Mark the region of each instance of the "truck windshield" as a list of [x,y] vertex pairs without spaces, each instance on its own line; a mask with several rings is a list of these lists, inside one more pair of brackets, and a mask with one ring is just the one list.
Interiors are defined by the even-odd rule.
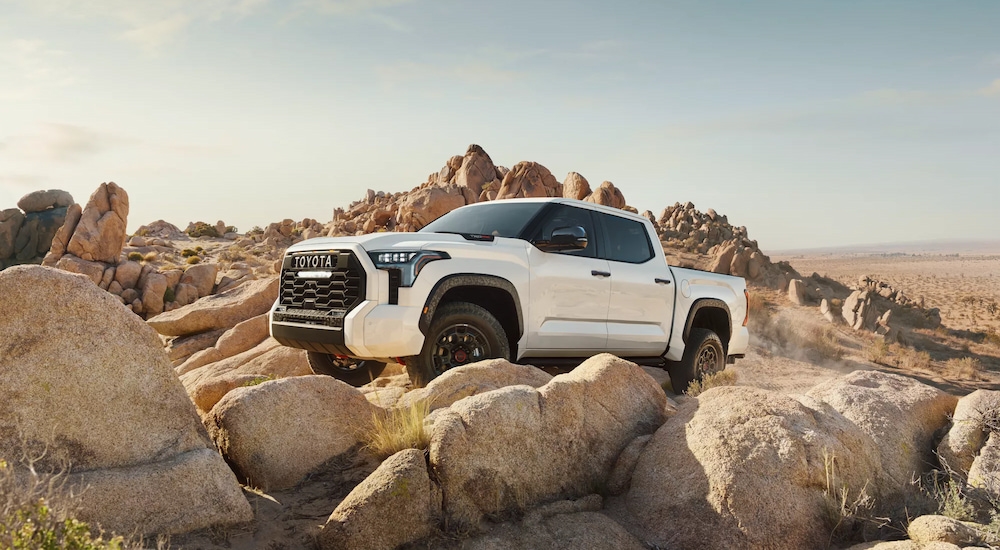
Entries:
[[421,229],[420,232],[468,234],[477,235],[490,235],[498,237],[519,238],[525,227],[547,203],[537,202],[514,203],[505,199],[494,204],[485,204],[469,208],[456,209],[442,216]]

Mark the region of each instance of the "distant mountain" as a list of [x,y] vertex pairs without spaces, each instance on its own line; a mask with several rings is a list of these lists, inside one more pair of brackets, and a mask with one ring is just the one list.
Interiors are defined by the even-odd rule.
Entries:
[[881,255],[890,254],[947,255],[951,254],[968,255],[987,255],[1000,254],[1000,238],[991,240],[936,240],[872,244],[862,244],[831,247],[790,249],[769,251],[769,254],[780,256],[807,255],[811,256],[820,255]]

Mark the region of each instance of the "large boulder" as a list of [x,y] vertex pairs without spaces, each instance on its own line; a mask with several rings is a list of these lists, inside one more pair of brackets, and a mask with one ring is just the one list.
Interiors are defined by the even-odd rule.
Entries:
[[958,400],[952,419],[952,424],[948,432],[939,444],[937,451],[943,465],[960,475],[965,475],[971,468],[975,459],[985,443],[990,432],[987,422],[1000,417],[1000,391],[977,390]]
[[228,358],[204,367],[204,374],[196,371],[189,376],[182,376],[182,381],[200,412],[209,412],[225,394],[238,387],[267,380],[309,375],[313,374],[308,364],[305,350],[281,346],[274,346],[266,351],[242,363],[232,358]]
[[398,402],[398,407],[403,408],[411,406],[419,402],[426,402],[430,411],[449,406],[459,400],[474,395],[513,385],[528,385],[536,388],[542,386],[552,380],[552,375],[532,366],[518,365],[503,359],[491,359],[456,368],[450,369],[430,382],[426,387],[416,389],[406,393]]
[[180,279],[179,284],[187,284],[195,287],[199,298],[210,295],[215,285],[216,279],[219,269],[219,265],[214,263],[204,263],[196,265],[187,268]]
[[585,199],[592,191],[589,183],[584,176],[576,172],[569,172],[566,177],[563,183],[563,197],[581,200]]
[[979,534],[975,529],[955,519],[940,515],[924,515],[913,520],[907,527],[907,533],[912,541],[921,546],[937,542],[948,543],[964,547],[976,545],[981,542]]
[[455,184],[469,189],[477,198],[482,193],[484,186],[495,185],[496,175],[496,169],[489,155],[478,145],[472,144],[468,149],[454,177]]
[[65,251],[87,261],[98,261],[117,264],[125,241],[129,202],[127,193],[114,182],[101,184],[90,197],[74,230]]
[[409,193],[401,203],[397,215],[397,223],[402,227],[416,231],[448,212],[475,201],[475,198],[466,197],[461,190],[466,189],[471,195],[471,190],[452,184],[447,185],[423,187]]
[[934,445],[935,433],[945,427],[956,406],[958,398],[907,377],[875,371],[856,371],[845,376],[822,383],[810,390],[807,395],[830,405],[859,427],[877,444],[882,468],[876,489],[887,498],[912,487],[911,480],[925,472],[936,462]]
[[193,334],[218,329],[228,329],[243,321],[267,312],[277,298],[280,281],[275,277],[253,281],[226,292],[205,297],[191,304],[165,313],[149,320],[148,323],[159,333],[166,336],[179,336]]
[[537,390],[525,385],[508,387],[468,397],[435,412],[427,419],[431,426],[430,462],[435,476],[444,491],[445,515],[450,524],[475,527],[484,515],[515,512],[545,501],[586,495],[605,482],[620,452],[637,436],[653,432],[665,419],[666,396],[658,384],[637,365],[606,353],[589,359],[571,372],[557,376]]
[[527,197],[545,197],[562,196],[562,190],[560,184],[547,168],[538,163],[529,161],[522,161],[513,166],[503,179],[497,195],[496,199],[503,199]]
[[39,212],[33,212],[27,213],[15,242],[15,256],[20,261],[27,261],[44,257],[48,251],[54,236],[66,220],[67,207],[60,207]]
[[1000,499],[1000,435],[996,432],[991,432],[988,437],[986,442],[980,450],[968,472],[968,483],[973,486],[981,488],[987,491],[995,501]]
[[269,381],[257,385],[237,388],[225,395],[211,411],[206,420],[211,435],[231,466],[250,485],[265,490],[277,490],[294,486],[307,474],[328,460],[346,455],[361,445],[361,434],[367,430],[380,410],[372,405],[354,388],[332,377],[312,375]]
[[208,526],[249,520],[252,513],[235,477],[215,451],[191,403],[175,375],[155,333],[112,296],[80,276],[40,266],[22,266],[0,272],[0,296],[5,310],[0,322],[0,384],[5,394],[0,403],[0,449],[10,460],[22,445],[41,457],[33,466],[50,472],[68,468],[67,483],[86,486],[84,518],[120,532],[175,533]]
[[18,201],[17,206],[26,213],[42,212],[48,209],[66,207],[75,204],[72,195],[66,191],[58,190],[41,190],[29,193],[25,195]]
[[68,207],[62,226],[56,232],[52,239],[48,253],[44,257],[42,264],[49,267],[54,267],[60,258],[65,254],[67,246],[82,215],[82,207],[78,204],[74,203]]
[[681,404],[677,412],[657,431],[643,449],[634,470],[626,506],[650,537],[649,543],[680,548],[779,549],[818,548],[827,546],[831,526],[827,523],[831,509],[842,493],[853,499],[860,495],[871,476],[876,475],[879,463],[876,448],[863,432],[836,411],[820,402],[806,398],[802,400],[750,387],[717,387]]
[[441,510],[441,490],[429,477],[424,450],[406,449],[391,456],[360,484],[354,488],[332,513],[317,539],[320,549],[391,550],[405,544],[431,535]]
[[621,191],[609,181],[604,181],[600,186],[584,199],[585,201],[621,209],[626,208],[626,201]]
[[24,215],[19,209],[13,208],[0,211],[0,259],[4,259],[12,257],[15,251],[15,244],[24,219]]

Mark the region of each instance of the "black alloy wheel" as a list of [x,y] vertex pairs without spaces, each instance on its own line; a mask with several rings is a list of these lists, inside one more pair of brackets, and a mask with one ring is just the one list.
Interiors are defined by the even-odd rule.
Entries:
[[694,328],[691,332],[685,348],[682,360],[671,365],[668,371],[675,394],[687,393],[688,388],[692,382],[702,380],[707,376],[724,370],[726,357],[724,348],[721,340],[716,333],[708,329]]
[[427,332],[422,350],[419,355],[406,358],[406,370],[414,387],[422,387],[438,376],[450,369],[488,359],[497,358],[510,359],[510,347],[506,333],[498,320],[486,309],[478,305],[465,302],[452,302],[440,306]]

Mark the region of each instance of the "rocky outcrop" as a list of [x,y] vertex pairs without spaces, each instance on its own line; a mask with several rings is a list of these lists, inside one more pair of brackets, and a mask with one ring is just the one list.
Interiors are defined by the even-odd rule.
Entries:
[[12,208],[0,211],[0,269],[13,265],[30,263],[39,264],[48,251],[59,229],[64,223],[71,207],[75,206],[71,194],[60,190],[33,191],[18,200],[18,208]]
[[580,200],[584,200],[592,192],[589,183],[584,176],[576,172],[569,172],[563,182],[563,197]]
[[87,204],[83,209],[82,214],[74,229],[66,247],[66,252],[86,261],[97,261],[116,265],[125,242],[127,218],[129,209],[128,194],[120,187],[112,182],[101,184],[91,196]]
[[258,385],[237,388],[225,395],[211,411],[206,420],[209,430],[219,449],[241,478],[250,485],[265,490],[281,489],[293,486],[312,470],[329,460],[344,455],[360,446],[360,437],[379,410],[368,402],[355,388],[331,377],[313,375],[264,382]]
[[995,501],[1000,499],[1000,435],[992,430],[985,443],[980,450],[968,472],[968,485],[986,490]]
[[251,282],[220,294],[208,296],[188,305],[165,313],[148,320],[149,324],[159,333],[166,336],[184,336],[217,329],[228,329],[249,318],[266,313],[277,298],[279,282],[277,278],[269,278]]
[[522,511],[542,502],[560,498],[573,498],[586,495],[606,480],[620,452],[637,436],[653,432],[665,419],[666,397],[659,385],[635,364],[604,354],[590,358],[570,373],[559,375],[537,390],[527,386],[512,386],[465,398],[431,415],[430,465],[444,493],[444,515],[451,526],[476,526],[484,515]]
[[727,217],[719,214],[712,209],[702,213],[690,202],[684,204],[678,203],[664,209],[659,218],[653,219],[663,247],[672,265],[683,265],[688,264],[687,254],[707,256],[707,260],[687,265],[719,273],[745,277],[748,282],[784,291],[789,280],[801,277],[785,262],[774,264],[760,249],[756,241],[749,239],[746,227],[735,227],[729,224]]
[[79,518],[119,532],[170,533],[250,520],[251,510],[234,476],[215,451],[191,403],[175,375],[155,333],[115,299],[85,278],[45,267],[19,266],[0,272],[0,290],[6,314],[0,319],[0,387],[4,387],[4,398],[0,403],[0,449],[13,451],[22,446],[41,457],[33,466],[43,471],[67,471],[68,486],[87,486]]
[[605,181],[601,183],[602,184],[583,200],[610,207],[622,209],[626,208],[626,202],[622,192],[609,181]]
[[324,526],[317,540],[321,549],[390,550],[430,535],[441,511],[441,491],[429,476],[423,450],[407,449],[390,456],[369,476],[349,493],[333,512]]

